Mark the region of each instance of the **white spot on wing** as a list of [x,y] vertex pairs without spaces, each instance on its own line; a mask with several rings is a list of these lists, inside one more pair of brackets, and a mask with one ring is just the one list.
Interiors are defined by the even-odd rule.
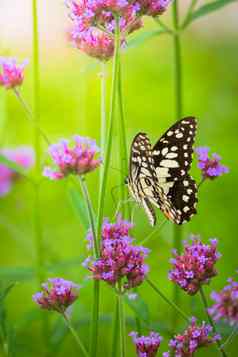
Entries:
[[161,166],[171,168],[175,168],[179,167],[179,165],[177,161],[173,160],[162,160],[160,164]]
[[166,158],[171,159],[175,158],[179,155],[176,153],[168,153],[166,156]]

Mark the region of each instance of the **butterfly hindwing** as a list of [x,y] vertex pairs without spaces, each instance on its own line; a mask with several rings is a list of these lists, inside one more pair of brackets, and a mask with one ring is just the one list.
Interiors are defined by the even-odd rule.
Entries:
[[192,215],[196,213],[197,193],[197,189],[195,181],[187,174],[191,166],[193,150],[193,145],[196,132],[196,119],[193,117],[187,117],[179,121],[166,131],[166,132],[159,140],[152,149],[155,169],[159,185],[164,191],[164,192],[171,201],[174,207],[178,210],[181,215],[181,218],[179,224],[189,220]]

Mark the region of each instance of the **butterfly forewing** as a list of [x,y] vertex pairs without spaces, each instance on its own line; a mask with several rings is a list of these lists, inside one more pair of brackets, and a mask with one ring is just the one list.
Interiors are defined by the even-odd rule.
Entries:
[[156,175],[153,156],[150,142],[146,134],[142,133],[138,133],[134,139],[131,147],[130,170],[128,184],[130,192],[133,197],[144,209],[148,217],[151,224],[155,226],[156,218],[155,213],[151,204],[152,203],[161,209],[168,218],[177,223],[180,221],[180,214],[173,207],[170,201],[158,183],[157,175]]
[[196,132],[196,119],[193,117],[187,117],[179,121],[166,131],[166,132],[155,145],[152,150],[153,154],[154,164],[159,186],[164,190],[164,192],[171,201],[173,205],[179,212],[181,216],[179,224],[189,220],[192,215],[196,213],[197,193],[197,189],[195,181],[187,174],[191,166],[193,150],[193,145]]

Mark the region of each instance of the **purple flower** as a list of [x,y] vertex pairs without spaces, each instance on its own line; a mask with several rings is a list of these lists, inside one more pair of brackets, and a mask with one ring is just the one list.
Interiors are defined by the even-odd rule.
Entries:
[[[121,215],[119,214],[118,213],[115,223],[110,223],[108,219],[109,218],[105,218],[103,222],[101,234],[103,240],[110,239],[124,239],[122,238],[128,239],[129,234],[129,230],[133,228],[133,224],[127,220],[123,220]],[[88,248],[90,249],[92,248],[93,240],[92,232],[90,231],[89,231],[86,238],[88,242]]]
[[12,89],[21,85],[24,79],[24,69],[28,62],[28,61],[25,60],[22,64],[17,65],[17,63],[15,59],[11,58],[2,58],[1,56],[0,61],[0,67],[2,68],[2,72],[0,72],[0,86],[3,86],[7,89]]
[[114,40],[107,34],[95,28],[90,28],[82,32],[77,26],[72,30],[70,37],[72,42],[74,46],[84,52],[88,55],[92,57],[96,58],[102,61],[106,61],[110,59],[113,55],[114,49]]
[[171,261],[173,268],[169,273],[169,279],[177,284],[190,295],[196,294],[199,289],[201,285],[209,283],[211,278],[217,275],[217,270],[216,272],[215,265],[216,261],[220,258],[220,255],[217,251],[217,242],[214,238],[210,240],[210,245],[204,245],[198,237],[192,237],[192,241],[190,245],[186,242],[184,242],[184,254],[178,255],[176,251],[173,251],[173,255],[174,257]]
[[196,154],[197,152],[198,160],[198,167],[202,172],[203,179],[213,179],[222,175],[229,172],[229,169],[225,166],[220,164],[221,157],[215,153],[212,154],[210,159],[208,155],[210,149],[206,147],[199,147],[195,149]]
[[114,38],[116,22],[115,21],[115,14],[118,17],[120,30],[121,43],[122,47],[126,41],[125,39],[127,35],[143,26],[142,21],[142,16],[146,15],[151,16],[158,16],[164,12],[171,0],[137,0],[133,2],[126,0],[67,0],[66,3],[70,11],[70,17],[73,22],[73,29],[70,35],[71,40],[75,46],[89,55],[103,61],[110,59],[113,55],[114,49]]
[[[148,267],[144,261],[149,252],[149,250],[145,248],[132,245],[133,239],[128,236],[129,230],[132,226],[130,222],[122,220],[121,216],[118,216],[116,223],[109,223],[107,219],[104,220],[102,231],[102,236],[100,258],[95,261],[90,261],[88,268],[92,273],[94,279],[98,280],[102,280],[115,287],[120,281],[124,291],[142,284],[148,272]],[[91,233],[89,233],[88,238],[91,242]]]
[[162,340],[161,336],[157,333],[152,331],[148,336],[138,336],[138,333],[132,331],[129,335],[131,336],[136,347],[137,355],[139,357],[155,357]]
[[50,154],[57,168],[53,169],[49,167],[44,168],[43,175],[53,180],[57,180],[65,178],[68,174],[83,175],[94,170],[101,164],[102,160],[101,158],[95,158],[96,154],[100,151],[96,145],[95,141],[88,138],[78,136],[74,136],[74,144],[72,148],[67,140],[62,140],[58,143],[50,146],[49,149]]
[[[21,146],[19,147],[14,149],[10,148],[1,149],[0,154],[7,158],[7,159],[12,161],[23,167],[24,169],[28,169],[32,167],[34,164],[34,152],[32,148],[25,146]],[[20,178],[20,175],[15,171],[3,164],[0,164],[0,197],[6,195],[10,190],[13,182]]]
[[53,278],[42,284],[42,292],[38,292],[32,296],[33,299],[40,307],[44,309],[58,311],[56,312],[63,313],[78,297],[79,286],[73,282],[65,280],[61,278]]
[[163,357],[168,357],[172,356],[179,357],[192,357],[196,351],[202,347],[206,347],[216,342],[221,336],[211,334],[212,330],[212,327],[204,322],[200,325],[197,324],[195,318],[192,318],[190,326],[185,330],[183,334],[176,335],[169,343],[170,351],[163,354]]
[[214,320],[217,321],[223,319],[229,323],[230,325],[234,325],[238,323],[238,283],[230,278],[227,285],[219,292],[212,292],[211,297],[216,303],[209,309],[209,313],[213,316]]

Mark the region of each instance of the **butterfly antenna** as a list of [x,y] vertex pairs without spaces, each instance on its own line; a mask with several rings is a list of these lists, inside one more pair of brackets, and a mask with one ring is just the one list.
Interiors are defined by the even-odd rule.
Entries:
[[140,244],[144,245],[145,244],[152,238],[153,235],[154,237],[154,234],[159,232],[165,224],[166,222],[170,222],[165,218],[156,229],[153,229],[151,233],[140,242]]

